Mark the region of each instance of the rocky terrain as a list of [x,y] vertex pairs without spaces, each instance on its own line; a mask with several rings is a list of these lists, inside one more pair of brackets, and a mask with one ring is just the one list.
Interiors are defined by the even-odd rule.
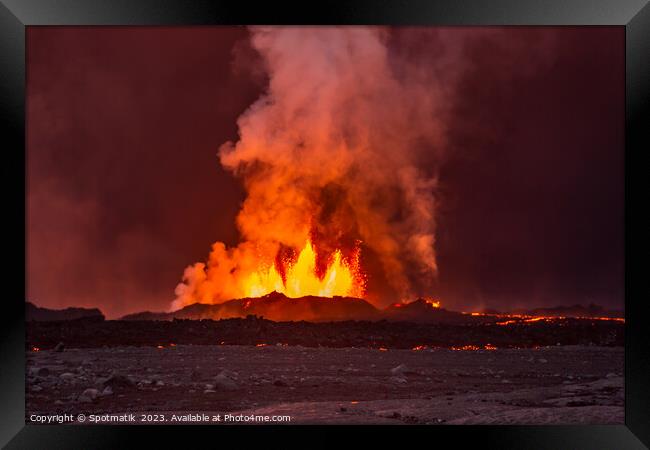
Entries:
[[[271,296],[247,305],[245,300],[231,301],[226,307],[219,305],[191,305],[174,313],[144,313],[125,320],[105,320],[103,315],[75,316],[68,320],[57,320],[60,312],[48,315],[49,320],[32,320],[27,323],[26,419],[29,423],[54,414],[66,414],[77,424],[77,417],[105,417],[133,413],[134,423],[214,423],[214,417],[235,417],[218,423],[243,423],[236,418],[289,416],[290,423],[393,424],[514,424],[579,423],[600,424],[623,423],[624,321],[598,318],[532,317],[527,315],[469,314],[444,310],[423,299],[403,305],[393,305],[380,312],[359,299],[282,299]],[[295,316],[319,318],[315,321],[274,321],[267,318]],[[344,320],[348,315],[363,317],[369,313],[374,320]]]
[[486,323],[471,321],[464,323],[440,323],[434,324],[386,321],[290,322],[277,322],[250,316],[245,319],[151,321],[99,321],[88,319],[54,322],[31,322],[27,324],[27,348],[52,349],[61,341],[67,348],[140,345],[199,344],[203,345],[224,344],[250,345],[265,344],[284,344],[308,346],[386,348],[410,349],[418,346],[441,347],[447,348],[469,346],[483,347],[489,345],[501,348],[571,345],[624,346],[624,323],[619,321],[588,319],[554,318],[542,319],[502,319],[498,323],[492,319]]
[[78,415],[136,413],[136,423],[171,423],[172,416],[185,417],[185,423],[196,422],[199,415],[289,415],[292,423],[391,424],[587,424],[623,424],[624,400],[623,380],[624,352],[622,347],[572,346],[485,350],[333,348],[278,345],[246,346],[177,344],[161,347],[63,348],[27,352],[26,420],[30,422],[33,414],[69,414]]

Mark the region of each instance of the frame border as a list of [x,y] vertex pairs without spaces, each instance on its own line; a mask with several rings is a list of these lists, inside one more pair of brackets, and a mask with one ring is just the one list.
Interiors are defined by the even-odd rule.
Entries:
[[253,437],[268,438],[280,428],[317,434],[322,443],[340,444],[339,427],[325,426],[280,427],[274,426],[248,428],[249,432],[241,433],[237,426],[224,427],[156,426],[156,433],[147,426],[97,426],[87,427],[30,425],[24,423],[25,401],[25,325],[24,320],[25,278],[25,195],[26,191],[25,126],[25,39],[27,26],[60,25],[169,25],[306,24],[473,26],[479,25],[625,25],[626,50],[625,239],[625,286],[626,336],[625,359],[625,425],[406,427],[355,426],[361,436],[387,439],[389,433],[403,443],[403,438],[444,439],[461,444],[495,442],[501,448],[541,448],[640,449],[650,445],[650,390],[646,387],[650,376],[650,334],[644,320],[648,312],[644,267],[632,263],[648,256],[647,234],[650,223],[632,204],[633,195],[650,192],[650,179],[640,163],[640,155],[650,147],[650,6],[647,0],[551,0],[542,3],[534,0],[468,0],[461,2],[450,0],[351,0],[334,4],[304,4],[259,2],[254,8],[242,3],[202,0],[58,0],[0,0],[0,57],[4,62],[0,77],[0,106],[5,142],[2,163],[1,192],[5,214],[6,239],[12,246],[12,272],[6,282],[12,290],[5,301],[0,330],[0,372],[1,400],[0,445],[10,444],[5,448],[40,448],[46,441],[49,448],[112,448],[131,443],[133,437],[166,445],[187,445],[190,439],[222,440],[224,433],[241,444]]

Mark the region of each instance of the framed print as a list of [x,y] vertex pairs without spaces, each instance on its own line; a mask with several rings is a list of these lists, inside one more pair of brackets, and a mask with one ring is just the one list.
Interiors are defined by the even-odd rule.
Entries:
[[29,1],[2,1],[2,21],[5,233],[10,244],[2,345],[3,443],[8,448],[114,448],[136,437],[168,444],[193,439],[276,437],[281,442],[293,433],[339,443],[339,431],[402,441],[411,434],[503,448],[645,448],[649,443],[647,382],[650,362],[644,296],[645,221],[640,204],[647,187],[640,156],[648,145],[649,9],[646,1],[549,2],[347,2],[346,6],[250,5],[221,2]]

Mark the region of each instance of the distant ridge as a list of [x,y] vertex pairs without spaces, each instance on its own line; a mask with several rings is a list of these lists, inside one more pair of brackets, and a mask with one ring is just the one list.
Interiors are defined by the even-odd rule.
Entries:
[[102,321],[106,318],[98,308],[89,308],[71,307],[59,310],[39,307],[30,302],[26,302],[26,306],[25,315],[26,321],[58,321],[84,319],[98,320]]
[[586,306],[578,304],[570,306],[561,306],[527,309],[517,309],[507,312],[500,312],[493,310],[485,310],[484,313],[489,314],[515,314],[531,316],[558,317],[581,317],[624,318],[624,311],[616,310],[608,310],[597,304],[592,303]]

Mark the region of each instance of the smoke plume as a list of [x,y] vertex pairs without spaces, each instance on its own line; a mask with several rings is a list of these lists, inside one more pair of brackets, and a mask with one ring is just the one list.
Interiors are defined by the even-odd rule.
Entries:
[[322,264],[339,248],[345,258],[350,256],[360,240],[363,260],[375,258],[381,274],[369,273],[368,284],[381,275],[400,299],[414,295],[413,278],[430,281],[436,275],[435,235],[437,171],[445,149],[444,111],[446,88],[429,68],[418,67],[417,61],[391,48],[389,32],[380,28],[360,27],[276,28],[251,29],[251,45],[260,55],[269,82],[265,93],[238,118],[239,141],[223,143],[219,151],[220,164],[243,181],[247,194],[237,218],[242,240],[238,246],[229,249],[222,241],[214,243],[208,261],[188,267],[176,291],[175,308],[195,302],[212,303],[245,296],[244,282],[251,273],[273,264],[280,257],[295,255],[310,239]]

